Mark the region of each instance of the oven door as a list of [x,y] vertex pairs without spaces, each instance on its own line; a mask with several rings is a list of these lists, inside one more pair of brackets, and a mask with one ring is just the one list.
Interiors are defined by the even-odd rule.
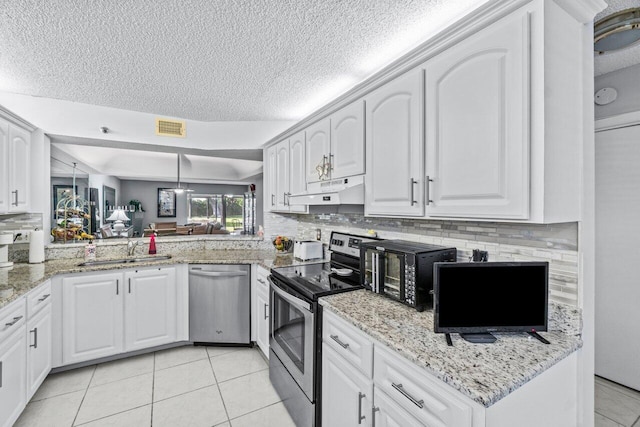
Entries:
[[270,308],[271,314],[270,341],[270,347],[278,357],[289,373],[311,402],[315,400],[314,391],[314,358],[315,320],[314,304],[298,297],[286,285],[282,287],[278,285],[278,280],[269,276],[270,288]]

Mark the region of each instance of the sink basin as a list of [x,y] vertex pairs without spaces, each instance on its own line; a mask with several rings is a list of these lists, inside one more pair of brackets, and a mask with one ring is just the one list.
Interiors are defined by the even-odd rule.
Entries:
[[172,255],[166,255],[164,256],[159,256],[136,258],[129,258],[117,259],[105,260],[87,261],[79,264],[78,266],[93,266],[117,264],[141,263],[145,262],[164,261],[172,258]]

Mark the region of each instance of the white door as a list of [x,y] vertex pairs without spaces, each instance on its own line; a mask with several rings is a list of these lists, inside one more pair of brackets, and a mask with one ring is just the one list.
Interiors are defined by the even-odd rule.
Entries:
[[426,73],[426,174],[430,180],[428,191],[429,198],[427,216],[526,219],[529,215],[529,44],[529,25],[525,14],[514,14],[496,23],[430,59],[425,65]]
[[26,376],[25,329],[23,326],[22,328],[5,340],[0,347],[0,378],[3,380],[0,388],[0,426],[11,427],[26,405],[26,390],[27,380]]
[[364,101],[357,101],[338,111],[331,116],[331,148],[330,153],[331,175],[332,179],[346,177],[363,174],[365,171],[365,151],[364,128]]
[[329,179],[330,175],[330,161],[329,157],[330,149],[330,120],[327,118],[313,124],[306,129],[306,182],[309,183]]
[[9,209],[9,195],[10,197],[9,188],[9,184],[8,161],[7,157],[8,153],[9,129],[9,123],[6,121],[0,118],[0,212],[7,212]]
[[265,197],[264,206],[266,211],[272,211],[276,209],[277,180],[276,173],[276,151],[277,147],[275,145],[268,148],[266,152],[267,157],[265,161],[266,168],[265,181]]
[[27,390],[27,399],[31,398],[40,386],[50,371],[52,366],[52,309],[50,303],[33,317],[35,318],[29,320],[27,327],[28,338],[27,341],[28,346],[27,351],[27,379],[28,383]]
[[365,182],[365,215],[424,216],[423,192],[424,150],[422,125],[423,103],[423,70],[413,70],[399,77],[375,91],[366,98],[366,168],[367,172]]
[[123,290],[125,296],[124,309],[125,351],[131,351],[169,343],[175,342],[177,334],[177,302],[176,269],[172,267],[134,271],[125,273],[125,286]]
[[323,425],[332,426],[372,426],[372,417],[373,387],[372,382],[359,372],[331,348],[324,343],[322,359],[322,419]]
[[9,143],[8,147],[9,177],[8,182],[10,194],[9,195],[9,212],[25,212],[29,210],[30,190],[30,154],[31,136],[29,132],[11,124],[9,131]]
[[383,392],[377,388],[375,388],[374,417],[375,415],[375,426],[380,427],[422,427],[425,425],[418,421],[399,405],[390,398]]
[[63,335],[63,364],[69,364],[98,358],[120,353],[123,349],[123,298],[124,286],[123,273],[109,273],[97,275],[66,277],[62,279],[63,295],[62,327]]
[[638,251],[638,238],[640,231],[640,125],[595,133],[596,181],[596,237],[595,334],[595,371],[597,375],[640,391],[640,370],[639,366],[640,342],[636,328],[640,321],[640,313],[638,309],[640,298]]
[[[305,170],[305,132],[302,131],[292,136],[289,142],[289,194],[298,194],[303,193],[306,189]],[[291,212],[306,212],[306,206],[300,205],[289,205],[289,201],[287,196],[287,203]]]
[[276,211],[289,211],[289,207],[287,201],[289,193],[289,177],[290,173],[289,162],[289,139],[276,144]]
[[[256,301],[255,303],[257,320],[256,318],[257,328],[256,341],[260,349],[267,358],[269,357],[269,311],[269,301],[268,290],[264,290],[261,284],[258,284],[256,291]],[[259,276],[257,280],[261,280]]]

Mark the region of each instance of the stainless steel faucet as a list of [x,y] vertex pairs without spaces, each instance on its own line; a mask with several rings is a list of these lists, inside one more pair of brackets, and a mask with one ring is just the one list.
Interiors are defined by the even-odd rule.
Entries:
[[134,254],[135,250],[135,249],[139,244],[143,244],[143,242],[141,241],[133,241],[129,239],[128,238],[127,248],[128,256],[132,256]]

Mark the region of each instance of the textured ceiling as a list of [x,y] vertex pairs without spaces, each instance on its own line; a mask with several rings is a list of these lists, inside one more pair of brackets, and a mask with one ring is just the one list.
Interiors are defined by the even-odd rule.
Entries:
[[397,57],[488,0],[246,0],[76,1],[0,0],[0,90],[10,92],[205,121],[244,120],[298,120],[361,81]]
[[[594,58],[594,70],[596,76],[634,65],[640,64],[640,43],[633,46],[616,51],[614,51],[600,55],[596,54]],[[630,8],[636,8],[640,7],[640,0],[605,0],[608,5],[608,7],[597,15],[596,14],[595,22],[613,13]]]

